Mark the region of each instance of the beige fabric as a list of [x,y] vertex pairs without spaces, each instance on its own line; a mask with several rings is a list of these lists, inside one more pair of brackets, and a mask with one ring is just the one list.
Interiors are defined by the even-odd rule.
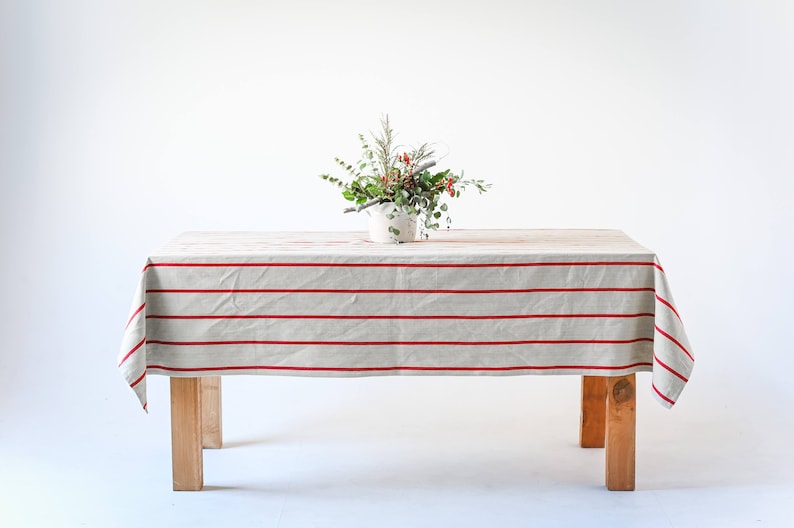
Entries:
[[123,375],[146,407],[146,375],[189,376],[243,374],[270,374],[310,376],[564,374],[589,375],[619,375],[653,370],[652,393],[661,404],[671,408],[689,378],[694,360],[663,271],[654,254],[616,230],[455,230],[433,233],[428,241],[397,245],[372,244],[363,233],[194,232],[182,234],[149,257],[139,282],[118,360]]

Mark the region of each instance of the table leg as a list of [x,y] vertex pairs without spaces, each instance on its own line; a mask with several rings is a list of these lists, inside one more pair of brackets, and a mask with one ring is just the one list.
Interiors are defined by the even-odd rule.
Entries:
[[582,376],[582,381],[580,429],[580,446],[584,448],[603,448],[605,444],[606,410],[607,384],[607,378],[602,376]]
[[221,376],[200,377],[200,389],[202,440],[203,447],[208,448],[222,448],[222,425],[221,402]]
[[606,455],[606,485],[609,490],[618,491],[631,491],[635,489],[635,446],[636,424],[636,392],[635,373],[625,376],[608,378],[607,389]]
[[199,378],[178,378],[170,377],[171,399],[172,461],[173,479],[173,490],[178,491],[196,491],[201,489],[203,485],[203,462]]

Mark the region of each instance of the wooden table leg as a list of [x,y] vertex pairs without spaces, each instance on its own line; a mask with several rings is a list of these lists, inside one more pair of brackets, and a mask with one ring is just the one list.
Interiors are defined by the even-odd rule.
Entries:
[[178,491],[199,491],[203,485],[203,462],[199,378],[178,378],[170,377],[171,401],[172,459],[173,481],[173,490]]
[[209,376],[200,378],[200,389],[202,440],[203,447],[208,448],[222,448],[222,425],[221,402],[221,376]]
[[606,455],[606,485],[609,490],[618,491],[633,491],[635,487],[635,446],[636,424],[636,390],[635,373],[625,376],[608,378],[607,389]]
[[582,382],[580,428],[580,446],[584,448],[603,448],[605,444],[606,410],[607,384],[607,378],[602,376],[582,376]]

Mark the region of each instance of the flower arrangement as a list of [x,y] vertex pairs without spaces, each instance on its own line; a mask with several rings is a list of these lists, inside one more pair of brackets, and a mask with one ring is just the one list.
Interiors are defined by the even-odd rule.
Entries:
[[[428,170],[436,165],[434,150],[430,144],[425,143],[416,148],[404,148],[395,144],[395,135],[387,115],[381,118],[381,130],[379,134],[372,134],[373,148],[363,134],[359,134],[363,153],[361,159],[354,164],[349,164],[337,157],[335,161],[351,178],[349,182],[323,173],[321,178],[341,188],[343,197],[357,205],[345,208],[344,212],[359,212],[371,206],[386,202],[394,202],[396,211],[421,216],[422,236],[427,237],[427,230],[437,230],[440,226],[440,218],[446,214],[447,227],[452,223],[444,198],[457,198],[466,187],[472,186],[482,193],[491,186],[482,180],[463,180],[463,170],[459,175],[448,169],[435,173]],[[390,227],[390,231],[399,236],[397,229]]]

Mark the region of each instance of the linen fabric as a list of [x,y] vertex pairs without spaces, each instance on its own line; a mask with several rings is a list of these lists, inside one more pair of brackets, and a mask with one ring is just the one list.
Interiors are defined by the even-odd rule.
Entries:
[[191,232],[180,235],[147,258],[133,301],[117,364],[146,409],[146,375],[189,376],[248,374],[315,376],[568,374],[598,376],[616,376],[652,370],[652,394],[664,407],[672,407],[692,373],[694,358],[657,255],[616,230],[451,230],[432,232],[429,240],[397,245],[371,243],[364,233]]

